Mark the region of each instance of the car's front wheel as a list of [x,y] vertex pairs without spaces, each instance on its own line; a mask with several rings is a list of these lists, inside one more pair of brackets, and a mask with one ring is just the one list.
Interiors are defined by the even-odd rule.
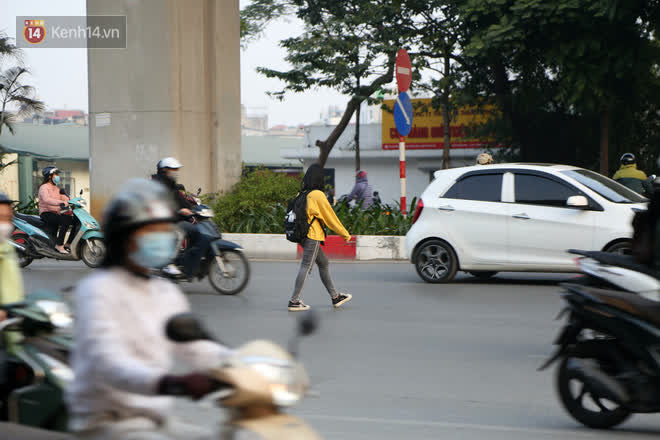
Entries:
[[416,253],[414,263],[418,274],[425,282],[432,283],[443,283],[451,281],[454,277],[458,269],[458,260],[454,251],[450,245],[442,240],[434,239],[426,242],[420,247]]

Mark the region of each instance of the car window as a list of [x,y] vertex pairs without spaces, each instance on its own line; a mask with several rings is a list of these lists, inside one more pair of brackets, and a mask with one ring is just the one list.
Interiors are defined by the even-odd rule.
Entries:
[[477,175],[469,176],[458,181],[445,193],[444,198],[497,202],[501,201],[502,182],[503,174],[486,174],[484,175]]
[[554,180],[536,175],[522,174],[515,173],[515,199],[517,203],[540,205],[560,207],[566,207],[567,199],[572,196],[577,195],[584,195],[578,190],[570,187]]
[[608,200],[615,203],[640,203],[649,201],[646,198],[629,189],[615,181],[595,172],[581,169],[564,171],[562,173],[576,180],[602,196]]

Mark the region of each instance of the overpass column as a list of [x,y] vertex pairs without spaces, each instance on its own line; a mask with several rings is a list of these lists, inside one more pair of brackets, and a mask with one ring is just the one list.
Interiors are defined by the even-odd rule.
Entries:
[[87,15],[125,15],[127,19],[127,47],[123,49],[88,49],[90,135],[90,158],[92,209],[96,216],[120,184],[132,177],[147,177],[154,172],[156,163],[161,157],[176,156],[185,164],[181,174],[182,182],[193,193],[200,186],[204,192],[227,190],[239,179],[241,171],[240,107],[240,21],[238,0],[125,0],[121,1],[87,0]]

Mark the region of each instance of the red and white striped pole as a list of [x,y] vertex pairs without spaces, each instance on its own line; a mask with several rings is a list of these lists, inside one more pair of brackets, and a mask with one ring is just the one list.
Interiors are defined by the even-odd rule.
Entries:
[[401,207],[401,211],[405,218],[407,213],[406,192],[406,168],[405,145],[405,136],[400,136],[399,148],[400,154],[400,172],[401,194],[401,201],[400,203]]

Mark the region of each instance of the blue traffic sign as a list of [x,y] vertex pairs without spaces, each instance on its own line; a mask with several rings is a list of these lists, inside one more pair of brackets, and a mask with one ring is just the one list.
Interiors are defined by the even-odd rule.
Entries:
[[411,132],[413,121],[413,110],[411,100],[407,92],[402,92],[397,97],[394,104],[394,119],[397,130],[400,136],[406,136]]

